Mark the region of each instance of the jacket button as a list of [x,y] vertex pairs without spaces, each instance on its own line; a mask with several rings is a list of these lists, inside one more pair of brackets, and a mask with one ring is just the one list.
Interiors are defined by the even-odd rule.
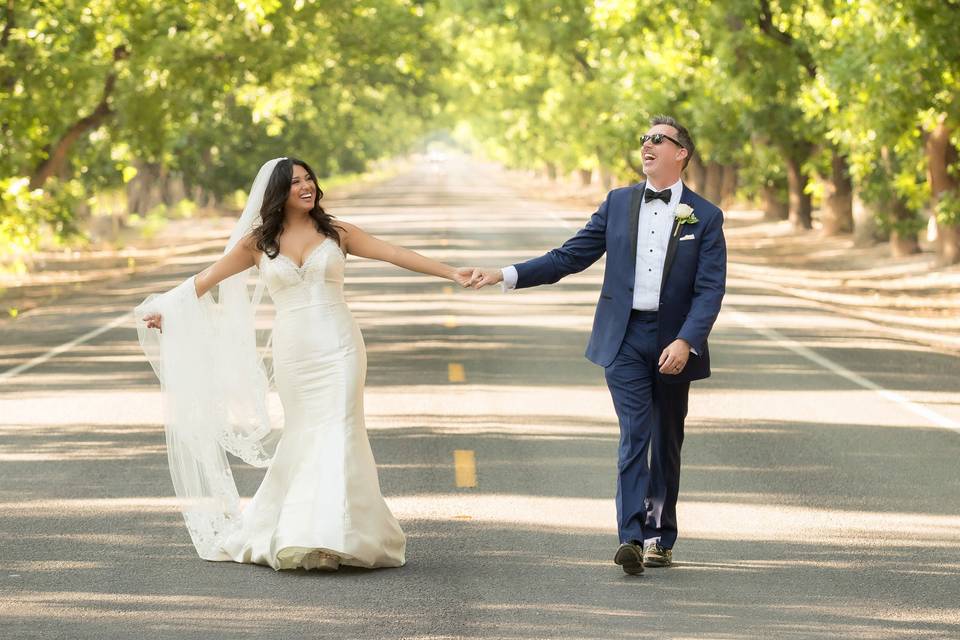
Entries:
[[631,286],[629,289],[630,292],[633,292],[634,290],[633,286],[632,288]]

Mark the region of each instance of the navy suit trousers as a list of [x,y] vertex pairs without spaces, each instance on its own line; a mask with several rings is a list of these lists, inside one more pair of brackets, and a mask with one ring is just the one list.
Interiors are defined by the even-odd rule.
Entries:
[[672,548],[677,538],[676,504],[679,491],[680,465],[680,451],[683,439],[683,427],[688,405],[689,382],[665,383],[658,371],[658,324],[656,312],[633,312],[621,347],[613,362],[605,368],[605,376],[620,424],[620,441],[618,453],[617,512],[620,542],[641,541],[657,538],[662,547]]

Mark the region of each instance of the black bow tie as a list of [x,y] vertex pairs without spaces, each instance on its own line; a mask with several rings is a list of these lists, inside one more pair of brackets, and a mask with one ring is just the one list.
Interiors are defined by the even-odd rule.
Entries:
[[649,202],[657,199],[662,200],[665,204],[669,204],[672,196],[672,192],[671,189],[666,189],[662,191],[654,191],[649,188],[645,190],[644,199],[645,202]]

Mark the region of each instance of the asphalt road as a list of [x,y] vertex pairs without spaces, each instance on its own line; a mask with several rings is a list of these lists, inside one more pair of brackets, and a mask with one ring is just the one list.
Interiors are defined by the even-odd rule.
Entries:
[[[128,311],[149,293],[168,289],[216,258],[213,252],[178,257],[159,270],[89,287],[0,325],[0,632],[2,638],[806,638],[960,638],[960,356],[882,336],[870,324],[825,311],[812,302],[786,297],[748,280],[731,279],[723,312],[711,340],[714,377],[693,386],[685,447],[676,566],[628,578],[610,561],[616,546],[613,505],[617,426],[601,371],[582,358],[603,268],[602,263],[553,287],[507,294],[491,289],[476,293],[385,265],[350,258],[346,289],[368,347],[367,418],[384,493],[408,535],[408,564],[401,569],[317,574],[198,560],[171,496],[156,381],[137,344]],[[523,197],[523,184],[487,165],[451,163],[444,171],[426,165],[330,205],[332,212],[392,241],[455,264],[499,266],[539,254],[567,238],[591,213]],[[236,465],[242,495],[252,495],[262,472]]]

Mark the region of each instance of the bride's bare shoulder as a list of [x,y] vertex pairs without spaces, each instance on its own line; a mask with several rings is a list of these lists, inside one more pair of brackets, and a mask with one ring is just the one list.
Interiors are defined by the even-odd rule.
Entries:
[[255,263],[259,260],[262,251],[258,248],[256,234],[252,232],[242,238],[238,245],[242,247],[244,252],[250,255],[253,259]]
[[333,226],[339,234],[339,242],[341,249],[346,251],[351,239],[356,237],[363,232],[362,230],[354,224],[338,219],[331,222]]
[[356,232],[360,228],[353,224],[340,219],[335,219],[332,223],[335,229],[343,235],[349,236],[351,232]]
[[231,247],[221,259],[227,259],[228,255],[231,261],[239,259],[244,260],[253,259],[259,256],[260,252],[256,245],[256,240],[251,233],[239,239],[236,244]]

